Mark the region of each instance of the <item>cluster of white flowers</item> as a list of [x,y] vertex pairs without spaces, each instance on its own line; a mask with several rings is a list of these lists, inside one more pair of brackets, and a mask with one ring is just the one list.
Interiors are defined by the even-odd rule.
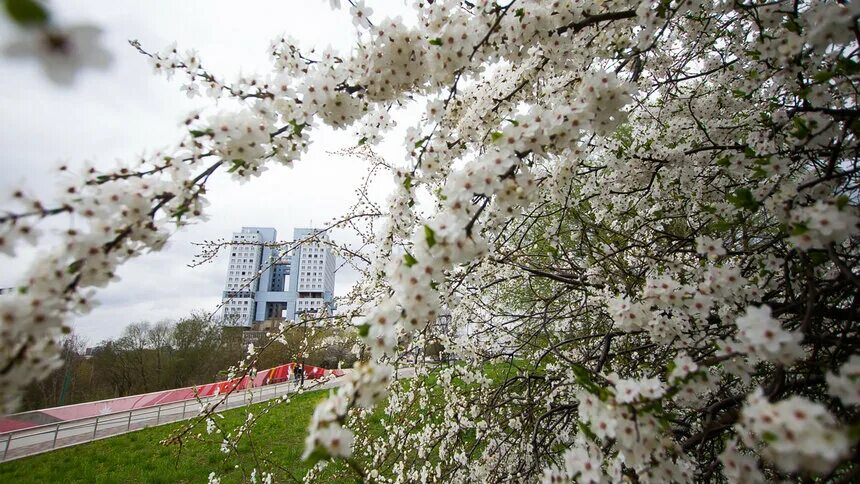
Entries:
[[763,456],[775,463],[782,471],[791,472],[802,470],[826,473],[849,452],[850,442],[847,435],[839,426],[836,420],[822,405],[797,396],[774,403],[768,401],[761,389],[757,389],[748,398],[744,406],[737,430],[739,436],[747,447],[759,450]]
[[251,110],[244,110],[237,113],[220,113],[207,120],[210,127],[212,144],[211,149],[221,157],[229,161],[232,165],[230,169],[239,180],[246,179],[250,176],[259,176],[262,171],[262,167],[270,140],[271,119],[267,119]]
[[741,452],[736,441],[728,441],[719,457],[720,461],[723,466],[723,476],[731,483],[741,483],[758,484],[766,482],[764,476],[760,470],[756,461],[756,458],[751,455]]
[[604,482],[604,477],[602,469],[603,461],[602,453],[598,447],[579,438],[573,445],[564,452],[563,457],[564,466],[558,469],[548,468],[544,470],[541,482],[546,483],[564,483],[575,482],[593,484]]
[[674,277],[667,275],[647,278],[640,294],[641,302],[635,302],[628,296],[607,297],[606,302],[611,317],[620,330],[630,332],[644,330],[653,338],[658,341],[689,340],[690,334],[703,324],[712,312],[716,298],[720,296],[726,299],[747,295],[746,279],[741,276],[738,268],[726,267],[710,267],[702,276],[702,282],[697,285],[679,283]]
[[850,205],[837,203],[830,203],[820,200],[813,205],[802,207],[792,210],[790,215],[791,241],[798,249],[806,250],[820,248],[825,248],[828,244],[845,240],[848,236],[860,232],[860,219],[856,214],[856,209]]
[[607,304],[609,311],[618,327],[625,331],[632,331],[644,328],[651,318],[651,313],[648,305],[644,303],[635,303],[626,297],[608,298]]
[[703,280],[699,285],[699,290],[702,294],[715,296],[725,300],[731,300],[740,294],[745,290],[748,281],[741,273],[740,267],[732,266],[721,266],[723,267],[710,266],[704,275]]
[[738,317],[735,321],[738,331],[738,340],[747,353],[769,361],[780,362],[786,364],[791,364],[802,356],[802,350],[800,344],[802,337],[799,333],[784,330],[778,320],[772,317],[770,306],[764,305],[760,307],[748,306],[743,316]]
[[340,392],[333,393],[321,404],[316,407],[311,421],[309,434],[306,438],[306,444],[303,458],[310,456],[315,450],[320,449],[332,456],[347,457],[351,455],[354,436],[351,431],[342,427],[341,422],[345,416],[348,409],[349,401]]
[[[411,334],[422,330],[438,316],[441,306],[439,292],[435,285],[443,280],[444,272],[486,253],[486,243],[478,236],[480,229],[475,224],[476,210],[470,199],[474,196],[497,197],[496,207],[507,210],[534,191],[535,185],[527,167],[520,164],[518,153],[541,151],[549,136],[566,132],[565,126],[552,123],[557,113],[535,111],[518,117],[517,122],[506,126],[497,135],[497,147],[452,174],[442,189],[443,203],[442,211],[416,229],[410,240],[408,253],[397,252],[386,268],[386,277],[394,292],[394,296],[379,302],[368,315],[366,340],[375,358],[394,355],[399,333]],[[610,73],[592,75],[597,81],[587,90],[590,96],[606,96],[612,99],[623,98],[621,84]],[[375,388],[365,389],[361,379],[355,385],[356,399],[368,405],[376,402],[385,393]],[[586,105],[580,113],[568,110],[568,115],[583,119],[582,124],[587,124],[587,116],[598,105]],[[594,118],[605,124],[619,117],[616,111],[614,117],[604,113]]]
[[696,251],[700,254],[705,255],[710,259],[716,259],[727,254],[726,250],[723,246],[723,241],[705,236],[696,237]]
[[661,398],[665,392],[665,385],[657,378],[629,379],[623,379],[614,374],[609,374],[606,379],[614,385],[615,391],[615,401],[619,403],[626,404],[638,402],[645,400],[653,400]]
[[668,379],[671,383],[685,378],[692,373],[698,371],[698,366],[692,358],[684,352],[676,356],[672,363],[672,369],[668,375]]
[[307,458],[315,452],[323,452],[322,456],[349,457],[353,452],[354,432],[342,426],[352,405],[370,409],[374,404],[387,395],[388,387],[392,380],[392,371],[390,366],[371,363],[369,364],[359,364],[347,377],[347,381],[336,391],[332,391],[328,398],[315,408],[306,442],[303,458]]
[[[103,287],[116,278],[116,268],[128,259],[163,247],[174,222],[202,215],[203,208],[207,203],[201,191],[186,191],[191,172],[202,160],[192,151],[180,148],[186,159],[160,155],[142,161],[136,166],[121,167],[113,172],[101,172],[87,166],[80,175],[63,164],[58,170],[66,180],[61,193],[57,196],[58,212],[70,214],[78,223],[60,234],[62,245],[52,254],[43,258],[32,267],[16,293],[0,299],[0,317],[3,327],[0,337],[5,361],[15,363],[0,379],[10,390],[46,374],[60,363],[53,340],[61,331],[66,314],[85,314],[92,308],[93,288]],[[12,216],[0,222],[0,232],[11,254],[20,237],[36,235],[36,229]],[[41,202],[18,192],[13,195],[19,205],[41,213],[51,211]],[[6,391],[3,403],[6,409],[14,408],[17,391]],[[144,172],[163,176],[142,178]],[[153,204],[163,211],[159,215]]]
[[643,298],[653,301],[656,305],[663,306],[682,306],[686,295],[690,292],[691,288],[686,288],[668,276],[663,276],[656,278],[647,280],[643,292]]
[[[682,465],[682,459],[674,459],[675,452],[660,436],[660,422],[649,414],[635,414],[628,405],[639,398],[629,398],[634,393],[648,394],[650,398],[658,398],[663,392],[661,384],[656,379],[645,379],[641,381],[618,381],[624,388],[620,390],[625,396],[619,400],[619,396],[615,396],[615,402],[604,402],[594,395],[582,392],[578,394],[579,401],[578,414],[583,423],[587,424],[591,434],[605,444],[616,443],[620,452],[615,456],[614,464],[605,469],[611,481],[621,480],[621,463],[638,470],[643,476],[656,481],[675,481],[684,482],[689,478],[690,472],[686,465]],[[602,475],[600,468],[601,459],[592,460],[594,474],[588,474],[596,478]],[[626,392],[626,388],[632,388],[631,393]],[[606,482],[604,476],[599,482]],[[585,456],[580,451],[579,456]]]

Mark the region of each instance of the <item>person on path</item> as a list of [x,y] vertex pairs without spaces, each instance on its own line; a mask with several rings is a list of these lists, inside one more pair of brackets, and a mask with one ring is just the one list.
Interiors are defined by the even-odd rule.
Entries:
[[303,365],[300,365],[296,367],[295,372],[295,380],[298,385],[303,386],[304,380],[304,369]]

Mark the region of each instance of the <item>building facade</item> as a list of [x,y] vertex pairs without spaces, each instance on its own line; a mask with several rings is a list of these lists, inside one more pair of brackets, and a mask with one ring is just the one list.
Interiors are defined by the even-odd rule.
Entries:
[[[241,231],[233,234],[229,259],[227,279],[222,297],[223,316],[227,324],[250,327],[253,322],[274,319],[295,319],[297,313],[318,311],[324,308],[333,310],[333,304],[336,262],[327,233],[313,237],[317,230],[310,228],[296,228],[292,238],[296,242],[314,238],[306,242],[278,245],[276,229],[268,227],[243,227]],[[292,247],[288,252],[283,246]]]

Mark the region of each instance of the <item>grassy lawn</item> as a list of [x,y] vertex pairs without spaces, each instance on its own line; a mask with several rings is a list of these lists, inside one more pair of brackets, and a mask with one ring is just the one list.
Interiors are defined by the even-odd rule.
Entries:
[[[180,452],[178,446],[164,447],[158,443],[183,424],[170,424],[64,449],[0,464],[0,483],[109,482],[206,482],[208,474],[213,471],[225,475],[222,482],[240,482],[243,474],[234,468],[237,459],[220,452],[217,443],[188,440]],[[327,390],[292,396],[290,403],[279,403],[268,413],[260,418],[253,432],[252,443],[258,455],[267,456],[287,469],[276,473],[276,481],[290,480],[286,471],[300,479],[308,468],[301,458],[308,424],[315,405],[328,394]],[[249,409],[242,408],[224,412],[225,420],[217,419],[231,429],[243,421]],[[268,403],[264,402],[250,407],[255,416]],[[244,439],[240,451],[250,454],[250,444]],[[200,425],[193,434],[202,433],[206,438],[205,425]],[[249,456],[245,463],[249,469],[255,465]]]

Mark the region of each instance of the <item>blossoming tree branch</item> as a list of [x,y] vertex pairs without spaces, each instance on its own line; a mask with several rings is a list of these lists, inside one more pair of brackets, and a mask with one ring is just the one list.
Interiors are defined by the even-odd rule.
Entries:
[[[403,160],[385,160],[397,183],[367,241],[365,276],[348,300],[370,357],[314,411],[304,456],[319,462],[306,477],[311,480],[334,458],[348,463],[343,472],[368,480],[615,482],[719,481],[752,482],[822,478],[852,482],[860,475],[857,441],[860,430],[860,275],[858,267],[858,137],[860,129],[857,3],[832,1],[486,1],[418,0],[413,19],[386,18],[356,0],[347,4],[356,25],[356,46],[351,52],[302,51],[293,39],[279,38],[270,46],[273,68],[267,75],[229,82],[207,70],[198,53],[172,47],[157,53],[133,42],[159,73],[182,78],[186,93],[233,101],[192,116],[174,149],[106,171],[63,166],[54,199],[15,193],[21,209],[0,216],[0,249],[12,254],[21,243],[39,244],[39,223],[46,217],[71,217],[75,226],[31,268],[15,296],[0,298],[0,385],[9,411],[24,385],[59,364],[54,339],[70,315],[88,310],[96,288],[109,284],[119,263],[160,248],[173,229],[204,215],[209,178],[228,175],[240,182],[263,175],[270,165],[299,163],[320,123],[356,132],[355,145],[372,146],[389,134],[401,107],[420,105],[424,113],[403,142]],[[418,366],[419,377],[406,386],[392,381],[392,369],[432,334],[443,311],[452,316],[442,344],[463,360],[449,367]],[[386,413],[383,436],[369,431],[367,416],[382,405]]]

